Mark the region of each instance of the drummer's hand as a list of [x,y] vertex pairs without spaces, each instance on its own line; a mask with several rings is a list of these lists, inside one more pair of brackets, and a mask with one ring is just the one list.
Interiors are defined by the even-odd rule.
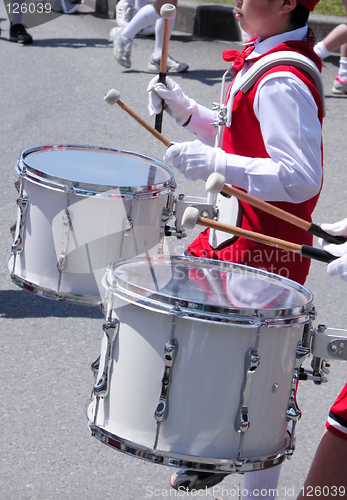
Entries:
[[190,180],[196,180],[198,179],[207,180],[210,174],[216,171],[222,173],[224,176],[226,164],[226,153],[222,150],[220,148],[208,146],[197,140],[170,145],[164,156],[164,162],[169,162]]
[[175,81],[170,78],[166,77],[166,86],[162,83],[158,83],[159,76],[155,76],[148,85],[147,91],[149,92],[149,101],[148,108],[150,115],[159,114],[162,110],[162,100],[164,100],[164,110],[173,118],[174,118],[179,125],[184,125],[196,109],[196,102],[185,95],[179,85]]
[[[339,258],[328,264],[327,269],[328,274],[334,276],[340,276],[343,280],[347,281],[347,242],[343,244],[332,244],[320,239],[320,242],[324,250],[335,256]],[[322,224],[321,226],[323,230],[335,236],[342,236],[347,237],[347,218],[343,220],[333,224]]]

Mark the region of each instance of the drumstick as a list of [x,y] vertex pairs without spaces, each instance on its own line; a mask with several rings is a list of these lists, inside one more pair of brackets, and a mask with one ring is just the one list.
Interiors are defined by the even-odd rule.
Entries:
[[167,139],[153,127],[150,125],[132,110],[120,100],[120,94],[116,89],[112,89],[105,95],[104,99],[107,104],[112,105],[117,104],[132,117],[158,140],[167,147],[171,146],[171,142]]
[[306,245],[300,245],[283,240],[253,232],[205,218],[200,216],[198,208],[192,207],[188,207],[185,211],[182,218],[182,225],[187,229],[193,229],[197,224],[209,228],[222,231],[236,236],[245,238],[253,241],[300,254],[304,257],[328,263],[338,258],[323,250],[314,248]]
[[235,197],[272,215],[288,222],[312,234],[313,235],[324,239],[330,243],[341,244],[347,241],[343,236],[333,236],[326,232],[319,226],[313,223],[307,221],[287,212],[264,201],[258,199],[244,192],[225,183],[225,179],[222,174],[215,172],[210,175],[206,183],[206,190],[216,194],[221,192]]
[[[174,5],[170,4],[164,4],[160,10],[160,14],[164,19],[164,26],[162,48],[162,52],[160,62],[159,77],[158,82],[166,84],[166,74],[168,53],[168,49],[170,33],[170,24],[171,20],[176,14],[176,9]],[[156,115],[155,122],[155,128],[158,132],[162,132],[162,128],[163,110],[164,102],[162,99],[162,109],[160,113]]]

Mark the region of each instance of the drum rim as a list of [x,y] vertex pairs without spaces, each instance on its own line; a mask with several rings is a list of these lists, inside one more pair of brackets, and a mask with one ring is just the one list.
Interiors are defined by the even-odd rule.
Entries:
[[[101,442],[120,452],[143,460],[162,465],[209,472],[240,473],[269,468],[283,463],[287,457],[292,455],[293,450],[290,444],[290,437],[287,433],[283,447],[279,452],[258,457],[246,458],[239,460],[235,458],[215,458],[194,456],[182,454],[156,449],[152,449],[132,442],[118,436],[91,422],[87,414],[90,431],[92,435]],[[87,405],[91,401],[87,401]]]
[[[91,306],[96,307],[100,307],[102,301],[101,297],[70,293],[68,292],[59,292],[52,289],[46,288],[40,285],[33,282],[27,280],[17,274],[13,273],[10,269],[7,263],[6,263],[9,273],[12,282],[20,288],[27,291],[35,294],[41,296],[51,299],[63,302],[68,302],[90,307]],[[7,257],[8,263],[12,255],[10,253]]]
[[[197,319],[221,323],[232,323],[242,327],[258,327],[262,325],[269,327],[284,327],[309,323],[314,319],[313,295],[307,288],[287,278],[263,270],[229,262],[188,256],[161,255],[145,256],[139,256],[122,258],[110,264],[102,280],[102,284],[106,291],[106,295],[112,294],[125,301],[153,311],[174,315],[184,318]],[[159,261],[178,263],[193,262],[197,265],[214,267],[218,267],[226,270],[231,269],[244,270],[279,281],[304,294],[307,298],[307,302],[303,305],[295,307],[278,309],[263,309],[228,307],[215,306],[171,297],[154,292],[147,296],[137,293],[144,288],[133,283],[129,284],[123,280],[114,280],[114,270],[126,264],[147,263],[155,264]],[[112,282],[108,279],[111,273]]]
[[[53,190],[71,193],[76,195],[91,196],[102,193],[105,198],[115,198],[115,192],[110,190],[118,189],[121,198],[131,199],[134,198],[156,198],[160,196],[166,196],[175,190],[176,186],[172,169],[165,163],[143,154],[120,149],[100,146],[72,144],[49,144],[51,145],[36,146],[22,151],[20,156],[16,165],[16,170],[21,176],[31,182]],[[169,177],[165,182],[143,186],[108,186],[82,182],[73,181],[55,176],[34,168],[27,164],[26,159],[31,153],[50,151],[63,151],[69,149],[74,150],[89,151],[98,151],[110,153],[121,154],[143,160],[149,161],[165,170]]]

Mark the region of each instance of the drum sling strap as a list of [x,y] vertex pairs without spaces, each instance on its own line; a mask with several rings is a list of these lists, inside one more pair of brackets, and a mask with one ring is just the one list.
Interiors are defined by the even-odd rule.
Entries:
[[[254,63],[252,67],[245,72],[234,85],[231,90],[227,106],[221,104],[218,119],[218,132],[215,145],[221,147],[222,144],[224,125],[231,126],[232,114],[231,112],[234,99],[236,95],[239,91],[246,93],[260,78],[265,73],[276,66],[289,65],[293,66],[306,72],[313,80],[321,99],[323,114],[323,118],[326,114],[325,99],[323,83],[321,75],[316,65],[307,57],[299,53],[292,51],[279,51],[263,57]],[[210,230],[210,234],[209,241],[211,246],[216,249],[230,239],[226,234],[215,230]],[[235,70],[231,67],[223,76],[221,103],[223,103],[225,90],[225,80],[228,74],[235,75]],[[217,195],[209,195],[209,202],[215,205],[217,201]],[[230,205],[230,201],[224,200],[219,196],[219,205],[226,203]],[[220,213],[225,213],[220,206]],[[232,221],[236,217],[232,215]],[[225,219],[224,223],[230,223]]]

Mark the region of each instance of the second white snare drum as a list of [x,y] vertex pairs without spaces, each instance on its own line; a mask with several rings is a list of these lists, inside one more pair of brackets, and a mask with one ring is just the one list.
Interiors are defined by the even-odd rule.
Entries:
[[116,262],[107,270],[103,283],[106,290],[104,332],[100,358],[92,366],[95,376],[95,384],[86,410],[92,434],[101,441],[125,453],[166,465],[217,472],[241,472],[274,466],[284,460],[293,450],[293,433],[288,432],[288,421],[296,422],[300,415],[295,399],[296,380],[294,376],[298,347],[313,318],[312,296],[308,290],[292,281],[264,271],[219,261],[186,257],[153,256],[149,261],[139,257]]
[[160,253],[165,223],[170,218],[169,201],[175,188],[173,173],[166,164],[136,153],[99,147],[66,145],[31,148],[23,152],[16,166],[19,178],[16,184],[18,193],[17,223],[11,228],[14,241],[7,265],[14,283],[28,290],[51,298],[89,305],[99,305],[102,293],[101,280],[109,263],[119,258],[145,253],[150,254]]

